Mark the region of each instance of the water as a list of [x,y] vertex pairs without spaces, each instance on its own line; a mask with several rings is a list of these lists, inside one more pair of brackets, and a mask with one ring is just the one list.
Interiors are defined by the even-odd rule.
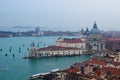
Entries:
[[[69,57],[53,58],[49,58],[35,59],[23,59],[22,57],[26,56],[28,53],[27,47],[28,48],[30,48],[30,44],[34,41],[35,43],[39,43],[39,47],[43,47],[45,43],[46,45],[46,46],[55,44],[56,39],[60,36],[42,36],[40,37],[18,37],[4,38],[0,38],[0,49],[2,49],[2,51],[0,51],[0,76],[0,80],[27,80],[29,77],[30,76],[34,74],[43,72],[47,72],[51,70],[56,68],[65,69],[71,67],[69,66],[76,62],[81,62],[86,60],[89,59],[89,56],[84,56],[86,55],[81,56]],[[3,68],[10,68],[4,71],[1,70]],[[9,52],[10,48],[11,47],[12,47],[11,52]],[[45,64],[53,64],[49,66]],[[19,52],[19,47],[21,50],[21,52]],[[13,59],[13,55],[14,53],[15,57]],[[7,53],[7,56],[4,55]]]

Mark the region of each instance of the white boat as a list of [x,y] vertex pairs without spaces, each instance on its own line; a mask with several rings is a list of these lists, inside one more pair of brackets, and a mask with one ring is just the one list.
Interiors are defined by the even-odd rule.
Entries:
[[51,70],[51,72],[56,72],[61,70],[58,68],[56,69]]
[[54,69],[49,72],[43,73],[41,73],[35,74],[29,77],[29,80],[34,80],[38,78],[41,79],[46,75],[48,75],[52,73],[54,73],[60,71],[60,69],[58,68],[56,69]]
[[46,63],[47,67],[48,66],[54,65],[51,63]]
[[10,69],[8,68],[2,68],[1,71],[4,71]]
[[48,72],[44,73],[40,73],[33,75],[28,79],[30,80],[40,78],[41,78],[46,75],[51,74]]

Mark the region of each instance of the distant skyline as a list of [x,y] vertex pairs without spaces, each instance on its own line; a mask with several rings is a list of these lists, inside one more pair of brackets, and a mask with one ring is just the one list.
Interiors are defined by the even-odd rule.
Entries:
[[[0,30],[9,29],[7,30],[11,30],[13,29],[9,27],[12,26],[30,26],[34,27],[38,26],[42,27],[41,30],[45,30],[62,31],[80,31],[82,27],[84,30],[88,27],[90,30],[93,26],[95,20],[97,24],[99,29],[103,31],[110,31],[108,30],[120,31],[120,0],[0,0]],[[22,29],[18,30],[21,31]]]

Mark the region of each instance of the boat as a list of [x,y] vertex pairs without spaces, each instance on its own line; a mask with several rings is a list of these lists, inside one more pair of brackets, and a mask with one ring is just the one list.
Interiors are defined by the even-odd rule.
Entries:
[[60,71],[60,69],[58,68],[56,69],[54,69],[49,72],[44,73],[40,73],[32,75],[29,77],[29,80],[33,80],[40,79],[38,80],[45,78],[45,76],[55,73]]
[[9,69],[10,68],[2,68],[1,71],[5,71]]
[[54,65],[51,63],[46,63],[47,67],[48,66]]
[[44,73],[41,73],[35,74],[31,76],[30,76],[29,80],[33,80],[38,78],[42,78],[46,75],[51,74],[48,72]]
[[52,73],[60,71],[60,69],[58,69],[60,68],[54,69],[49,72],[54,72]]
[[0,31],[0,37],[11,37],[12,35],[8,33],[1,33]]

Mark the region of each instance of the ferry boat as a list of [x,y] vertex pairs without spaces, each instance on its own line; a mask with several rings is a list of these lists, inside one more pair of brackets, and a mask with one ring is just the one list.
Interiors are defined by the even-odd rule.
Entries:
[[50,74],[50,72],[46,72],[48,73],[40,73],[30,76],[29,80],[33,80],[38,78],[42,78],[46,75]]
[[46,75],[50,75],[59,71],[61,70],[58,68],[56,69],[54,69],[49,72],[44,73],[40,73],[30,76],[29,80],[33,80],[37,79],[41,80],[40,79],[42,80]]

